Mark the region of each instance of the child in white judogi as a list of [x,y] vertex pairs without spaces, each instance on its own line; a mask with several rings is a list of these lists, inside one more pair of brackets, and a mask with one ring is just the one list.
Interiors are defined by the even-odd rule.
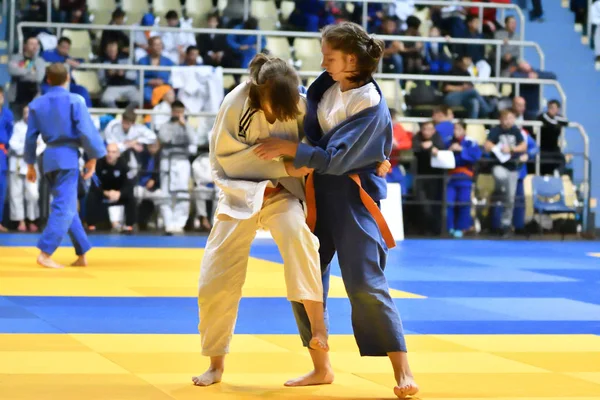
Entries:
[[[27,231],[27,226],[25,223],[25,219],[29,220],[29,231],[33,232],[37,232],[38,228],[35,222],[39,217],[40,212],[39,205],[39,177],[41,176],[37,165],[35,166],[37,179],[36,183],[27,181],[26,177],[27,171],[27,165],[24,160],[24,151],[27,128],[27,120],[30,109],[26,106],[23,111],[23,119],[19,121],[14,125],[13,134],[9,142],[10,153],[9,164],[9,197],[10,217],[12,221],[19,221],[18,231],[23,232]],[[38,156],[44,151],[45,145],[40,135],[39,137],[36,152]]]

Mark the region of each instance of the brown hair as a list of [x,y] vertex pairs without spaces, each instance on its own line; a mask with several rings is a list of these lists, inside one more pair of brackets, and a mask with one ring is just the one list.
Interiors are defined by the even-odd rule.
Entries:
[[68,78],[68,73],[67,69],[64,64],[60,63],[53,63],[46,68],[46,75],[48,83],[52,86],[60,86],[66,83]]
[[446,116],[448,115],[450,110],[451,110],[450,107],[444,104],[440,105],[438,105],[433,108],[432,113],[433,114],[437,113],[441,113],[445,115]]
[[322,38],[332,49],[337,50],[349,55],[354,55],[357,59],[356,64],[357,72],[348,79],[352,82],[364,82],[370,80],[373,74],[376,70],[385,48],[383,41],[375,38],[367,33],[360,25],[350,22],[343,22],[339,24],[326,26],[322,32]]
[[500,111],[500,118],[503,118],[509,115],[513,115],[514,116],[515,114],[513,110],[508,108]]
[[261,99],[267,100],[270,104],[273,113],[277,120],[284,121],[297,118],[300,113],[298,105],[300,100],[299,89],[299,79],[295,70],[284,60],[270,56],[261,53],[255,56],[249,65],[250,79],[250,89],[249,96],[251,108],[261,109]]

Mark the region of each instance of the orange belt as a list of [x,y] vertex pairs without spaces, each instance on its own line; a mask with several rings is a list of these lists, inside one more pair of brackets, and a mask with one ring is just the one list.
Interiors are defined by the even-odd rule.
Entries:
[[264,192],[264,196],[265,198],[273,195],[276,194],[281,191],[283,187],[281,186],[283,185],[279,184],[274,188],[266,187]]
[[0,151],[1,151],[5,154],[9,153],[8,152],[6,148],[5,144],[0,143]]
[[[358,186],[360,191],[360,197],[363,204],[375,220],[384,239],[388,248],[390,249],[395,247],[396,243],[390,230],[380,209],[376,203],[362,187],[360,178],[356,173],[349,176]],[[314,232],[317,218],[315,193],[314,184],[314,172],[311,172],[308,176],[306,182],[306,193],[307,215],[306,222],[311,231]]]

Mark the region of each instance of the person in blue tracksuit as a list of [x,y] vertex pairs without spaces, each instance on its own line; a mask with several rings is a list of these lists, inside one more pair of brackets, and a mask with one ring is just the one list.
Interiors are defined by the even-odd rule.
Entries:
[[6,193],[9,180],[8,172],[8,158],[9,142],[13,132],[14,120],[13,114],[9,108],[5,106],[5,99],[3,87],[0,87],[0,232],[7,232],[7,229],[3,225],[3,213],[5,206]]
[[474,175],[473,166],[482,157],[482,152],[478,142],[466,137],[466,125],[461,120],[454,125],[454,135],[450,142],[449,149],[454,152],[455,162],[455,168],[449,172],[450,178],[447,188],[447,201],[448,205],[447,214],[447,228],[450,235],[459,238],[463,236],[464,231],[468,230],[472,226],[471,209],[471,195]]
[[79,168],[79,148],[83,147],[87,155],[84,179],[88,179],[94,174],[96,160],[105,156],[106,152],[101,136],[95,127],[82,97],[68,91],[70,79],[65,64],[57,63],[46,68],[47,81],[51,86],[47,93],[37,98],[30,103],[24,155],[28,166],[27,179],[34,183],[36,179],[36,151],[38,135],[42,135],[43,140],[47,146],[42,158],[42,170],[50,185],[50,192],[53,197],[47,225],[37,245],[41,252],[36,261],[42,266],[52,268],[62,268],[51,257],[62,241],[64,236],[68,233],[75,248],[78,259],[71,265],[78,266],[87,266],[85,255],[91,248],[78,214],[77,203]]
[[[294,143],[280,139],[266,138],[255,151],[264,160],[280,156],[293,157],[295,168],[307,167],[314,170],[307,178],[307,189],[308,223],[320,241],[320,255],[325,301],[329,285],[330,263],[337,252],[343,280],[352,306],[352,322],[355,338],[362,356],[388,356],[391,360],[397,384],[394,388],[395,395],[402,398],[417,393],[418,389],[409,367],[406,346],[401,319],[390,294],[384,271],[389,247],[396,245],[376,205],[386,197],[386,180],[377,176],[375,169],[377,164],[389,156],[392,146],[392,123],[389,110],[377,84],[372,78],[384,50],[383,41],[372,38],[357,24],[346,22],[337,25],[327,26],[322,33],[323,66],[326,70],[310,87],[307,94],[307,111],[304,122],[305,133],[309,143]],[[297,386],[332,383],[333,374],[327,353],[309,350],[315,369],[307,375],[287,382],[287,386]],[[304,346],[308,345],[311,334],[310,324],[301,304],[292,304]],[[311,212],[311,190],[313,186],[317,219]]]
[[[527,161],[533,159],[539,151],[537,144],[533,137],[524,129],[520,129],[524,138],[527,142],[527,153],[520,156],[520,160],[523,164],[520,168],[515,197],[515,204],[513,214],[513,226],[516,231],[523,231],[525,228],[525,216],[526,212],[525,205],[524,180],[527,175]],[[498,206],[492,210],[492,229],[500,229],[501,223],[501,219],[502,207]]]

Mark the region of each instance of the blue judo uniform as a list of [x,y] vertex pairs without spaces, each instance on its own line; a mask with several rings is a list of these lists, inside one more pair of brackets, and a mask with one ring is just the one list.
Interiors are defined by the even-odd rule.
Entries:
[[[482,157],[482,152],[477,142],[468,138],[464,137],[459,140],[454,137],[450,143],[450,146],[455,143],[459,143],[462,147],[461,152],[454,152],[455,162],[455,168],[449,172],[450,178],[447,187],[447,228],[449,232],[456,230],[464,231],[472,227],[471,209],[470,205],[474,171],[473,166]],[[453,205],[454,203],[470,203],[466,204]]]
[[28,165],[36,164],[36,149],[37,139],[40,133],[47,146],[43,154],[42,167],[43,174],[48,180],[53,199],[47,225],[38,243],[38,248],[45,253],[52,255],[60,244],[64,236],[68,233],[74,245],[77,255],[83,255],[91,248],[77,211],[77,193],[79,172],[79,148],[83,147],[89,160],[103,158],[106,152],[102,138],[95,127],[82,97],[71,93],[62,87],[51,87],[48,92],[32,101],[29,106],[30,110],[25,145],[25,160]]
[[[392,146],[392,124],[389,111],[379,87],[375,85],[381,96],[380,104],[364,110],[347,119],[324,135],[317,119],[317,107],[325,92],[335,81],[325,72],[310,87],[307,94],[308,105],[304,123],[305,134],[312,145],[299,144],[294,163],[297,168],[306,166],[314,169],[314,184],[317,220],[314,232],[320,242],[320,259],[322,272],[325,307],[329,287],[330,263],[337,251],[343,280],[352,306],[352,322],[355,338],[362,356],[384,356],[389,352],[407,351],[400,316],[391,297],[384,273],[388,248],[374,217],[365,207],[360,197],[358,186],[348,175],[358,173],[363,188],[376,203],[387,196],[387,185],[385,179],[377,176],[375,170],[378,164],[389,156]],[[303,305],[298,303],[292,303],[303,344],[307,346],[311,338],[311,327]]]
[[5,202],[9,178],[8,173],[8,151],[9,149],[8,144],[13,132],[14,120],[13,114],[8,107],[0,108],[0,225],[2,225],[4,214]]
[[[525,205],[524,180],[527,175],[527,163],[524,163],[519,170],[519,177],[515,194],[515,202],[513,214],[513,227],[517,230],[521,230],[525,228],[525,213],[526,215]],[[527,141],[527,153],[530,160],[536,156],[539,150],[535,141],[532,136],[523,131],[522,132]],[[500,229],[501,225],[501,218],[503,207],[497,206],[492,209],[492,229]]]

